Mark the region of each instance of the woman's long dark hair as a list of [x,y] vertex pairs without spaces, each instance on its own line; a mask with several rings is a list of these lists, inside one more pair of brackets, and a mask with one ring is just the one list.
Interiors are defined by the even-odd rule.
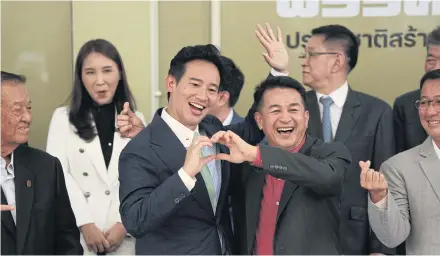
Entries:
[[93,139],[96,135],[94,127],[92,125],[92,120],[91,109],[95,103],[86,89],[82,81],[82,68],[84,60],[89,54],[94,52],[102,54],[116,63],[118,67],[121,78],[117,86],[113,100],[118,113],[121,111],[125,102],[129,102],[132,111],[136,111],[136,104],[128,85],[125,69],[120,55],[114,45],[103,39],[97,39],[86,42],[81,48],[77,56],[74,74],[75,75],[69,105],[69,121],[76,127],[78,135],[84,140],[89,141]]

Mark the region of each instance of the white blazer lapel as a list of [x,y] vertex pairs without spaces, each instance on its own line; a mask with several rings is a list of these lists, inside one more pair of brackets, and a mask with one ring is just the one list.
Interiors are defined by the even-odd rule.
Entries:
[[84,153],[88,156],[94,167],[96,172],[97,172],[105,183],[108,183],[107,169],[105,163],[104,157],[102,151],[100,143],[100,140],[98,135],[96,135],[94,139],[90,142],[84,142],[84,146],[85,146],[84,150],[85,152]]
[[115,132],[113,142],[113,147],[111,159],[109,165],[108,172],[107,172],[109,184],[113,184],[113,182],[117,181],[119,176],[118,167],[119,157],[122,150],[126,145],[129,141],[131,139],[122,137],[120,133],[119,132]]
[[[113,140],[113,145],[112,154],[109,165],[108,170],[105,164],[105,160],[102,151],[100,140],[97,134],[94,139],[89,143],[85,143],[87,144],[88,154],[94,166],[96,171],[100,176],[104,182],[110,186],[116,177],[117,178],[118,173],[117,168],[120,151],[123,149],[120,146],[120,134],[117,132],[115,132]],[[117,110],[115,107],[115,131],[117,131]],[[95,127],[95,133],[96,131],[96,125],[94,121],[92,121],[92,126]]]

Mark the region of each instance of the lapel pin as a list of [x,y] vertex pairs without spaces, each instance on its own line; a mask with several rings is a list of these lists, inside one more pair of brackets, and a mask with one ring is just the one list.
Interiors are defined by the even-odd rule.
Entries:
[[28,180],[26,181],[26,185],[29,189],[32,185],[32,184],[30,180]]

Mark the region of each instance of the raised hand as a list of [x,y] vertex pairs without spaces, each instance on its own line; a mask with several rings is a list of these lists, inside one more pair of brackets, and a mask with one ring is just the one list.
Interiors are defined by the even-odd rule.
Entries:
[[210,161],[215,159],[216,155],[211,155],[203,157],[201,155],[201,148],[205,146],[212,147],[213,144],[209,138],[205,136],[200,136],[195,139],[192,144],[188,147],[183,168],[183,169],[190,177],[194,177],[198,173],[200,172],[204,165]]
[[257,153],[257,147],[251,145],[247,143],[243,140],[237,135],[231,131],[219,131],[210,138],[213,143],[219,143],[224,145],[228,147],[230,152],[229,154],[221,153],[217,155],[216,159],[223,160],[233,163],[241,163],[247,161],[252,162],[256,159]]
[[370,161],[364,162],[360,160],[359,164],[361,168],[360,181],[360,186],[369,191],[372,202],[376,203],[382,200],[387,195],[388,189],[388,184],[383,174],[374,170],[375,169],[370,169]]
[[266,30],[259,23],[257,26],[257,30],[255,31],[256,35],[260,42],[267,52],[263,53],[262,54],[264,58],[269,65],[271,67],[277,71],[283,73],[288,73],[288,67],[289,57],[285,46],[282,39],[282,34],[281,30],[277,25],[277,36],[276,38],[272,30],[272,29],[268,23],[266,23]]
[[122,136],[128,138],[132,138],[145,128],[144,124],[143,124],[141,119],[130,109],[130,104],[126,101],[123,108],[121,112],[117,117],[117,121],[119,132]]
[[139,117],[130,109],[129,104],[128,102],[125,102],[123,108],[123,109],[117,117],[117,124],[119,132],[123,137],[132,138],[138,134],[144,127],[144,125]]

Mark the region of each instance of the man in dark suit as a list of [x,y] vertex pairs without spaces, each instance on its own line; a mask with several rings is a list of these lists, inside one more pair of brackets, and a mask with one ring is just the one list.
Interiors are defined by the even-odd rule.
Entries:
[[231,59],[223,56],[220,56],[225,70],[224,75],[222,80],[225,81],[220,85],[219,92],[217,102],[210,110],[210,114],[218,118],[223,124],[225,126],[238,123],[243,121],[244,119],[233,109],[239,98],[244,82],[244,75]]
[[268,145],[251,146],[230,131],[220,131],[211,138],[213,142],[219,142],[229,147],[231,154],[219,154],[216,158],[236,163],[243,163],[237,171],[241,174],[245,197],[243,203],[245,218],[245,236],[241,240],[241,253],[246,254],[266,255],[283,254],[291,255],[304,254],[342,254],[338,238],[339,226],[339,199],[345,172],[350,163],[350,154],[345,146],[338,142],[325,143],[306,134],[309,116],[305,106],[305,90],[300,83],[290,77],[274,77],[262,82],[255,91],[254,99],[258,106],[255,118],[259,126],[265,132]]
[[231,241],[232,234],[228,198],[228,186],[230,174],[230,163],[214,159],[216,153],[229,151],[224,146],[212,144],[209,137],[220,130],[231,129],[251,144],[257,144],[264,136],[257,126],[253,117],[255,110],[251,109],[245,121],[225,128],[217,118],[207,115],[210,109],[216,102],[219,88],[224,71],[218,54],[209,46],[191,46],[182,48],[171,61],[169,73],[166,79],[166,85],[170,95],[168,106],[157,111],[151,123],[126,145],[120,156],[119,167],[120,191],[120,212],[122,221],[128,232],[136,238],[136,254],[201,254],[208,255],[233,253]]
[[32,119],[30,102],[27,90],[24,85],[25,77],[1,71],[1,185],[2,189],[1,194],[2,211],[1,216],[1,254],[44,254],[48,255],[59,254],[84,254],[80,241],[80,236],[71,207],[65,184],[62,167],[58,159],[44,152],[22,144],[28,140],[29,127]]
[[[399,153],[421,144],[427,138],[427,134],[421,125],[419,115],[417,110],[415,107],[415,101],[420,99],[420,89],[419,89],[406,93],[396,98],[393,108],[395,136],[396,142],[396,153]],[[427,42],[427,55],[424,68],[425,72],[428,72],[436,69],[440,69],[440,25],[428,35]]]
[[[378,169],[383,162],[395,154],[395,149],[392,116],[392,109],[383,101],[374,97],[354,90],[348,85],[347,76],[356,66],[358,54],[359,44],[354,34],[348,29],[339,25],[330,25],[312,29],[312,37],[308,40],[304,55],[301,53],[303,83],[313,89],[307,93],[306,105],[310,113],[309,126],[307,132],[314,137],[323,138],[325,142],[337,141],[344,143],[351,153],[352,163],[348,169],[343,184],[343,191],[341,197],[340,220],[340,231],[339,236],[343,254],[394,253],[395,250],[384,246],[370,229],[367,212],[367,191],[360,186],[360,172],[359,161],[370,159],[374,169]],[[263,55],[265,59],[272,68],[272,75],[288,75],[287,68],[289,59],[286,49],[283,43],[280,28],[276,39],[269,25],[267,25],[267,32],[262,26],[258,25],[257,37],[268,52]]]

